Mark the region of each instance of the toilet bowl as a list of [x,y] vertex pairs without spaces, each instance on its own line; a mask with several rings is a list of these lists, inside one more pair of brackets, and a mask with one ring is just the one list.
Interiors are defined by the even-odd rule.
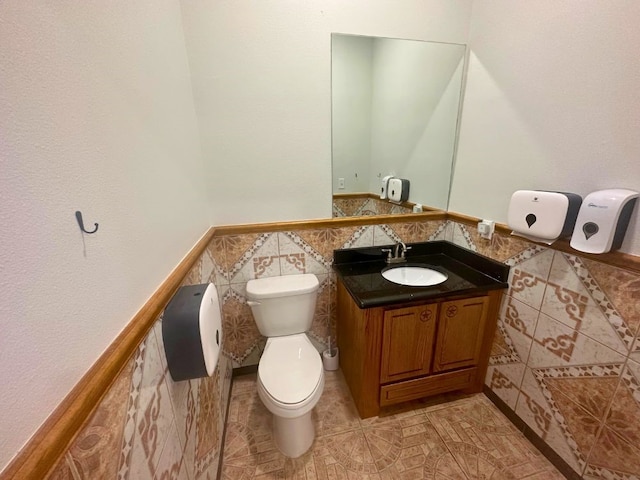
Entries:
[[321,360],[317,351],[304,333],[296,335],[268,339],[264,354],[259,363],[257,387],[259,396],[264,405],[273,415],[273,438],[280,451],[289,457],[295,458],[305,453],[312,446],[315,436],[315,431],[312,419],[312,411],[322,395],[324,386],[324,374]]
[[312,411],[322,394],[324,386],[324,373],[320,355],[305,333],[311,326],[319,284],[315,275],[305,274],[252,280],[247,283],[248,301],[260,332],[268,337],[266,345],[258,366],[257,388],[259,397],[265,406],[273,415],[273,437],[277,446],[284,455],[295,459],[305,453],[313,443],[315,433],[312,417]]

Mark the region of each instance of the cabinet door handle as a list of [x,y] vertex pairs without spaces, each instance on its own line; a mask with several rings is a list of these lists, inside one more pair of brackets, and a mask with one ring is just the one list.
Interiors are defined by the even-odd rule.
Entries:
[[446,310],[446,314],[448,318],[454,317],[457,313],[458,309],[455,305],[450,305]]
[[432,311],[430,310],[423,310],[420,314],[420,319],[422,322],[426,322],[430,320],[432,316]]

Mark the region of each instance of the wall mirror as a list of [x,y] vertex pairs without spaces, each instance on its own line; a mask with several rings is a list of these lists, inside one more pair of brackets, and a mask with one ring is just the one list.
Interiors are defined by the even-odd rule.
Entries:
[[[465,45],[424,41],[372,37],[341,34],[331,34],[332,52],[332,151],[333,217],[412,212],[412,204],[422,204],[426,210],[447,210],[464,73]],[[410,193],[407,204],[398,205],[379,200],[381,180],[388,175],[408,179],[410,183]]]

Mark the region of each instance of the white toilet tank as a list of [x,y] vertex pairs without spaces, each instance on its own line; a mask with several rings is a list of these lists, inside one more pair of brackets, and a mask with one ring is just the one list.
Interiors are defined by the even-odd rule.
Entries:
[[248,301],[258,328],[261,334],[268,337],[291,335],[305,332],[310,329],[314,315],[319,283],[317,277],[312,274],[300,274],[265,278],[250,280],[246,285]]

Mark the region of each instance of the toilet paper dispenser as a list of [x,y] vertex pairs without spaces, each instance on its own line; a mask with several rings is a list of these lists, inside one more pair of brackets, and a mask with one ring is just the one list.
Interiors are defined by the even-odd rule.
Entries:
[[220,307],[216,287],[212,284],[202,284],[181,287],[172,298],[165,309],[162,321],[162,337],[169,371],[173,380],[178,381],[210,376],[214,373],[219,357],[222,340],[222,324]]

